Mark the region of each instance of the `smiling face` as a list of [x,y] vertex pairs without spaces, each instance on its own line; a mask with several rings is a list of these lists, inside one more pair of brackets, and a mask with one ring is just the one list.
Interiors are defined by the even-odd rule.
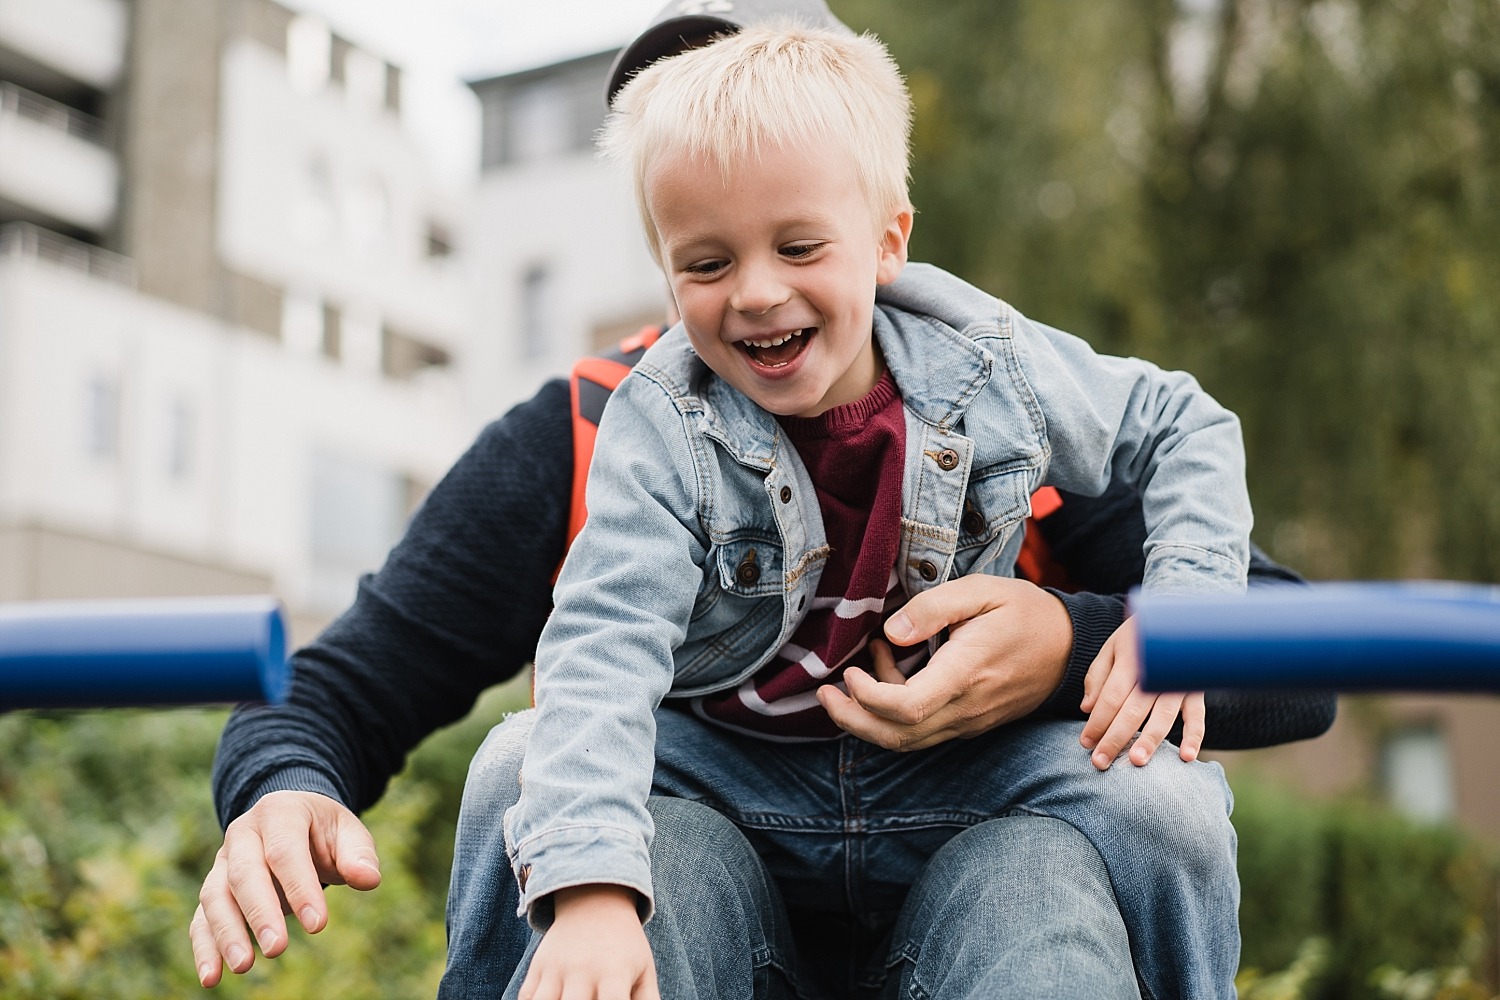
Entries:
[[872,316],[876,286],[894,281],[904,265],[912,218],[909,208],[880,223],[846,162],[840,155],[811,156],[777,147],[726,171],[688,155],[665,158],[645,176],[646,209],[660,245],[662,263],[691,345],[709,367],[762,408],[781,416],[813,416],[863,397],[876,383],[883,369],[873,343]]

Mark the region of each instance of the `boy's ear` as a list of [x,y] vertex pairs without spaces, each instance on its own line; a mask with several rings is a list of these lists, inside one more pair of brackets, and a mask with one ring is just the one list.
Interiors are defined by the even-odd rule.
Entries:
[[914,219],[913,209],[907,207],[898,212],[885,226],[881,232],[877,247],[878,256],[876,282],[880,285],[888,284],[896,280],[907,261],[908,246]]

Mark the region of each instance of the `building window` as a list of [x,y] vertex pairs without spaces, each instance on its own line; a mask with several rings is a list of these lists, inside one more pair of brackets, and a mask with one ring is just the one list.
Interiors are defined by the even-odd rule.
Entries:
[[372,113],[378,112],[386,106],[387,98],[386,90],[387,80],[386,63],[361,49],[350,48],[345,51],[343,63],[343,81],[347,99],[351,106],[363,112]]
[[366,461],[320,451],[312,456],[312,490],[310,520],[311,604],[321,609],[334,610],[347,606],[359,575],[379,568],[387,552],[400,537],[409,508],[411,489],[405,476]]
[[520,285],[520,309],[519,313],[520,353],[525,360],[536,360],[544,358],[549,354],[552,325],[552,293],[553,279],[551,270],[546,264],[535,264],[523,274]]
[[389,237],[391,218],[391,200],[385,183],[377,176],[368,176],[349,188],[345,199],[346,237],[356,253],[363,256],[373,256],[381,250]]
[[167,413],[166,472],[171,479],[179,481],[188,479],[193,474],[196,431],[196,410],[189,400],[180,396],[172,400]]
[[342,314],[339,342],[340,361],[349,369],[364,374],[375,375],[381,373],[383,366],[383,328],[379,315],[372,310],[346,307]]
[[324,353],[326,340],[324,306],[320,299],[315,296],[289,290],[283,294],[282,307],[281,339],[289,352],[302,357],[315,357]]
[[333,174],[326,158],[321,154],[314,154],[305,164],[302,187],[293,208],[292,226],[295,237],[304,245],[319,246],[328,243],[332,237],[338,221]]
[[453,360],[446,350],[426,342],[419,337],[399,330],[387,325],[383,331],[383,372],[387,377],[397,380],[408,380],[448,368]]
[[332,35],[326,23],[315,17],[297,16],[288,24],[287,43],[287,65],[290,82],[298,92],[306,94],[316,93],[326,86],[331,76]]
[[1387,735],[1381,748],[1381,777],[1387,799],[1395,809],[1413,818],[1436,822],[1451,818],[1455,812],[1454,777],[1448,745],[1443,729],[1434,724],[1402,726]]
[[120,415],[121,391],[118,379],[107,375],[96,375],[87,382],[85,390],[85,451],[88,456],[101,461],[115,459],[120,453]]
[[429,222],[427,229],[426,251],[428,259],[443,260],[453,256],[456,249],[454,238],[452,233],[447,226],[437,222]]
[[511,150],[510,159],[515,162],[532,162],[549,158],[570,150],[573,145],[573,117],[568,91],[556,81],[546,80],[518,89],[511,98],[509,135]]
[[604,120],[605,105],[598,97],[611,67],[612,53],[600,53],[533,71],[497,78],[475,86],[483,107],[481,160],[483,169],[538,161],[566,155],[586,154],[592,147],[593,137]]

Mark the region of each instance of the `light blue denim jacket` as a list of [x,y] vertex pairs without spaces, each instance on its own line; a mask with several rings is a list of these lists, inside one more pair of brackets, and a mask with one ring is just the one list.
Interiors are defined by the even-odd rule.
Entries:
[[[505,818],[512,863],[522,886],[522,909],[538,927],[550,923],[551,907],[532,905],[557,889],[599,881],[636,888],[650,913],[648,797],[654,761],[654,711],[664,697],[688,697],[732,687],[761,667],[790,638],[814,595],[828,551],[813,484],[775,419],[698,361],[680,327],[666,333],[619,386],[604,412],[587,489],[589,517],[563,568],[537,654],[537,716],[523,767],[522,798]],[[1137,360],[1100,356],[1079,339],[1028,320],[1004,303],[938,269],[911,263],[896,282],[879,290],[873,334],[902,394],[907,425],[899,572],[910,595],[965,574],[1012,575],[1032,492],[1045,484],[1096,495],[1114,478],[1139,484],[1147,527],[1145,587],[1159,592],[1238,592],[1245,587],[1251,519],[1238,420],[1201,390],[1193,378]]]

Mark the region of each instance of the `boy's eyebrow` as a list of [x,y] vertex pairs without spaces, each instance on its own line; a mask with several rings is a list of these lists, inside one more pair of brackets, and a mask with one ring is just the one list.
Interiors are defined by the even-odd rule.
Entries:
[[665,256],[674,257],[680,254],[694,254],[718,248],[722,243],[709,233],[693,233],[673,240],[661,239],[661,245]]
[[[724,242],[715,231],[689,231],[672,240],[662,239],[662,248],[669,253],[686,250],[695,251],[701,248],[705,249],[721,247]],[[832,216],[820,214],[808,214],[775,221],[771,227],[779,237],[800,230],[816,230],[825,226],[832,226],[836,223]],[[805,238],[810,238],[816,234],[809,233]]]

